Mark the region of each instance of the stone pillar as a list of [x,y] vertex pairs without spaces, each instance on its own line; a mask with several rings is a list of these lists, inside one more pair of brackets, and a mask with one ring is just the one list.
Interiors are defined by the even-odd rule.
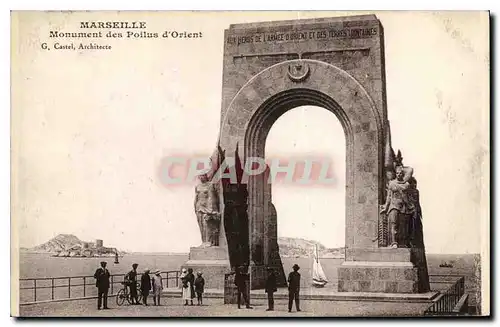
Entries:
[[264,265],[271,267],[274,269],[276,275],[278,287],[286,286],[286,277],[283,268],[282,262],[279,253],[277,222],[277,212],[272,202],[272,185],[267,181],[268,175],[266,174],[264,193],[265,208],[264,223]]
[[249,220],[251,228],[250,241],[250,245],[251,249],[250,253],[251,257],[250,271],[251,287],[253,289],[261,288],[264,286],[266,273],[265,264],[265,258],[264,254],[265,248],[265,224],[265,180],[265,173],[253,176],[251,176],[253,183],[250,183],[251,187],[249,197]]

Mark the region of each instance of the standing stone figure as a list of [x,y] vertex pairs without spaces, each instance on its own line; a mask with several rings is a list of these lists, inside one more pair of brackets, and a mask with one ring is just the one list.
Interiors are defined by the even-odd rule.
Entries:
[[219,198],[217,190],[206,174],[204,174],[199,176],[200,184],[197,185],[195,191],[195,198],[194,205],[198,223],[201,232],[202,242],[202,247],[219,246],[220,217],[219,206]]
[[410,223],[410,242],[413,249],[413,261],[418,268],[419,281],[418,288],[419,292],[430,292],[430,287],[429,278],[427,265],[423,235],[422,210],[420,205],[419,192],[417,186],[417,181],[413,176],[409,180],[409,190],[408,188],[409,201],[413,203],[415,208]]
[[403,166],[396,166],[396,179],[389,181],[386,203],[382,206],[381,213],[387,213],[388,218],[389,240],[389,245],[394,248],[401,247],[409,247],[410,245],[409,229],[412,217],[415,210],[415,206],[409,199],[408,194],[408,190],[410,186],[409,182],[405,180],[406,171]]
[[410,222],[409,233],[411,246],[420,248],[424,247],[423,239],[422,216],[422,210],[420,204],[420,199],[419,192],[417,188],[417,183],[416,179],[412,177],[409,181],[408,196],[409,200],[414,206],[414,210]]

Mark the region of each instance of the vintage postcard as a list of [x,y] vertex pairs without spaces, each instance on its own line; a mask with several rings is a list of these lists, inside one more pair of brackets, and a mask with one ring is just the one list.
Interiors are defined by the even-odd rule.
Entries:
[[25,317],[369,317],[490,316],[490,80],[489,12],[321,12],[317,11],[203,12],[138,11],[134,12],[57,12],[15,11],[11,13],[11,73],[11,194],[12,250],[11,315]]

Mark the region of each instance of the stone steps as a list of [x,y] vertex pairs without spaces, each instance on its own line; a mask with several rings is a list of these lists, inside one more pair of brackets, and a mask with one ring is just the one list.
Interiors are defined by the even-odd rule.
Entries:
[[[399,302],[422,303],[432,303],[438,292],[431,292],[418,294],[386,293],[352,292],[336,292],[331,289],[309,289],[301,290],[300,298],[304,300],[333,301],[358,301],[381,302]],[[206,289],[203,296],[206,298],[219,298],[223,299],[223,289]],[[288,299],[288,292],[286,288],[281,288],[273,295],[276,300]],[[251,290],[251,299],[267,299],[267,294],[262,290]],[[176,289],[168,289],[163,292],[163,295],[169,297],[181,297],[181,289],[174,288]]]

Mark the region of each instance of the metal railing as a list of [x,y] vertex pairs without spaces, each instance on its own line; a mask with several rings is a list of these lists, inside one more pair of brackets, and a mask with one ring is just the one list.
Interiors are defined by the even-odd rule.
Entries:
[[[95,285],[95,280],[93,276],[73,276],[69,277],[33,278],[24,278],[20,279],[20,305],[43,302],[58,301],[63,301],[73,299],[80,299],[93,298],[97,296],[97,289]],[[177,271],[162,271],[160,274],[164,288],[179,288],[179,279],[180,273]],[[110,276],[110,283],[109,296],[115,295],[123,287],[122,283],[126,274],[115,274]],[[140,274],[138,274],[138,282],[140,282]]]
[[459,277],[453,281],[451,286],[449,287],[439,295],[434,303],[430,307],[425,310],[424,315],[449,315],[453,314],[453,310],[464,294],[465,290],[465,277],[461,276],[463,277]]

